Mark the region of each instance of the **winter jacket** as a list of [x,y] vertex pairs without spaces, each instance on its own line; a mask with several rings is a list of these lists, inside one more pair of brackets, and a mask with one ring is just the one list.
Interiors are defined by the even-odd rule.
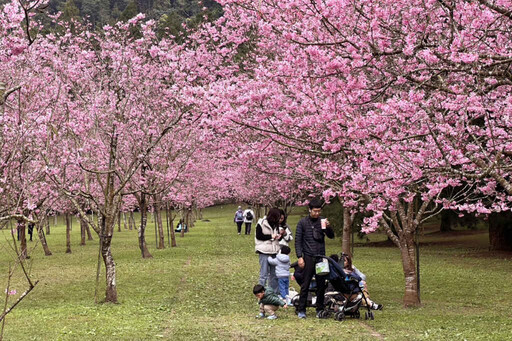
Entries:
[[312,219],[309,215],[300,220],[297,226],[295,240],[295,244],[296,254],[298,258],[305,256],[325,255],[325,235],[332,240],[334,237],[334,232],[330,226],[325,229],[321,229],[321,217],[317,219]]
[[[252,223],[255,217],[254,211],[249,209],[247,209],[243,212],[244,222],[245,223]],[[247,217],[247,213],[251,211],[252,219],[248,219]]]
[[235,211],[234,222],[243,222],[244,218],[243,217],[243,212],[240,208],[240,210]]
[[278,240],[272,240],[272,234],[277,234],[277,228],[275,229],[272,228],[265,217],[258,221],[256,228],[255,241],[255,251],[258,253],[273,255],[275,255],[280,251],[280,246]]
[[276,258],[269,257],[268,259],[268,263],[272,265],[276,266],[276,277],[279,278],[288,278],[290,274],[289,270],[290,268],[290,259],[288,255],[282,254],[277,254]]
[[283,236],[279,242],[280,245],[284,245],[288,246],[288,245],[291,240],[293,240],[292,232],[289,226],[287,224],[283,226],[280,226],[279,228],[279,232],[281,232],[283,230],[287,231],[286,232]]
[[265,293],[261,300],[259,300],[260,305],[261,304],[268,305],[280,306],[284,306],[285,302],[279,298],[279,296],[269,287],[265,287]]

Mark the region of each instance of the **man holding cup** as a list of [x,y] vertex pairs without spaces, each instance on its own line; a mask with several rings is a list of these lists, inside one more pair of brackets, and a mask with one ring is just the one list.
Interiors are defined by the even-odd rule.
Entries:
[[[315,274],[315,265],[317,261],[317,255],[325,255],[325,236],[333,240],[334,236],[334,232],[330,226],[327,219],[320,217],[322,206],[322,202],[318,199],[312,199],[309,203],[309,215],[301,219],[297,226],[296,232],[295,247],[298,260],[298,266],[303,269],[304,280],[301,286],[298,311],[298,318],[306,318],[306,306],[309,288],[312,278]],[[317,275],[317,290],[316,305],[317,317],[322,317],[320,313],[324,308],[325,278]]]

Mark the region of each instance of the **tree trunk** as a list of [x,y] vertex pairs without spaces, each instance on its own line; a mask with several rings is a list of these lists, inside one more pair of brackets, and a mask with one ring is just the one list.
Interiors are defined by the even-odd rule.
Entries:
[[[104,207],[105,213],[102,217],[101,223],[99,231],[101,243],[101,253],[105,264],[106,282],[106,290],[105,301],[108,302],[117,303],[117,293],[116,282],[115,263],[111,251],[111,242],[117,216],[120,209],[121,199],[120,193],[116,197],[116,192],[114,186],[114,174],[109,172],[107,175],[105,198],[105,203]],[[115,161],[116,163],[118,137],[114,130],[111,141],[109,168],[110,170],[114,169]]]
[[41,222],[35,225],[38,233],[39,238],[45,254],[45,256],[51,256],[52,252],[50,251],[45,237],[43,225],[48,226],[49,219],[46,215]]
[[129,230],[133,230],[135,227],[135,221],[133,212],[131,210],[129,217]]
[[71,216],[67,213],[65,214],[66,228],[66,253],[72,253],[71,248]]
[[[187,225],[187,229],[189,228],[188,221],[188,211],[186,210],[184,214],[185,215],[182,215],[183,219],[183,223],[186,227]],[[182,225],[182,227],[180,235],[182,237],[184,237],[185,233],[185,230]],[[183,214],[183,211],[182,212]]]
[[54,226],[57,226],[58,222],[58,217],[57,213],[55,213],[54,220]]
[[118,228],[118,232],[121,232],[121,213],[119,210],[117,218]]
[[413,238],[413,234],[407,234],[401,241],[400,245],[400,249],[404,274],[405,280],[405,292],[404,296],[403,301],[405,307],[415,307],[421,305],[418,289],[417,274],[416,270],[415,257],[415,247]]
[[[145,239],[145,234],[147,223],[147,211],[146,194],[142,193],[140,196],[139,207],[140,205],[141,222],[138,231],[139,247],[141,251],[142,258],[152,258],[152,256],[148,251]],[[132,215],[133,218],[133,212]]]
[[106,285],[105,302],[117,303],[117,297],[116,276],[115,263],[111,251],[111,236],[105,236],[100,238],[101,242],[101,251],[106,271]]
[[186,225],[190,228],[194,227],[195,219],[193,210],[189,208],[187,211],[188,221],[188,225]]
[[19,232],[20,250],[20,259],[26,259],[27,257],[27,247],[26,234],[26,230],[25,221],[21,220],[17,223],[18,234]]
[[171,241],[171,247],[177,247],[175,232],[174,225],[174,217],[172,213],[172,208],[171,208],[169,216],[170,222]]
[[155,196],[154,208],[155,216],[156,223],[158,227],[158,249],[164,249],[165,247],[165,237],[164,233],[160,207],[160,203],[157,199],[159,197]]
[[87,240],[89,241],[93,241],[93,239],[90,229],[89,224],[86,223],[85,226],[85,230],[87,234]]
[[80,245],[82,246],[86,245],[86,228],[87,222],[80,218],[80,222],[81,240]]
[[50,218],[47,216],[46,216],[44,221],[45,221],[46,230],[46,234],[49,235],[50,235],[50,221],[49,223]]
[[420,301],[418,275],[416,264],[416,246],[414,242],[414,236],[418,227],[419,222],[421,221],[430,201],[421,202],[421,207],[417,207],[420,200],[416,198],[413,202],[405,202],[401,200],[396,202],[397,211],[390,211],[388,217],[384,213],[385,219],[381,220],[381,223],[388,236],[400,250],[404,275],[405,281],[405,292],[403,302],[405,307],[409,307],[420,306]]
[[343,208],[343,221],[342,248],[342,252],[348,255],[352,258],[351,249],[351,245],[352,223],[352,217],[348,208],[344,207]]
[[124,229],[128,229],[127,222],[126,213],[124,212],[122,213],[123,219],[123,223]]
[[509,210],[505,212],[491,214],[489,218],[489,232],[490,250],[497,251],[512,251],[512,214]]

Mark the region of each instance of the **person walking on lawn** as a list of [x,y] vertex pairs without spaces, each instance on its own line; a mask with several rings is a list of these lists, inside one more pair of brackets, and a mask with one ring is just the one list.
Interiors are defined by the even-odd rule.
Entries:
[[235,211],[234,221],[237,225],[237,230],[239,236],[241,233],[241,228],[244,220],[243,211],[241,206],[238,206],[238,208],[236,212]]
[[254,214],[255,214],[250,205],[248,207],[243,213],[244,220],[245,226],[245,235],[250,235],[251,227],[253,221],[255,216]]

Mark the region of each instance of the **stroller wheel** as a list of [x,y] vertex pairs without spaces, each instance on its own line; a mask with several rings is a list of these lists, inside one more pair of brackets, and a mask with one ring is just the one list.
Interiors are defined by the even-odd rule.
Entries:
[[368,320],[369,319],[369,315],[368,312],[365,312],[365,320]]
[[317,313],[317,317],[322,319],[329,318],[331,314],[332,313],[327,310],[322,310]]
[[374,313],[372,312],[370,312],[368,313],[369,317],[370,320],[374,320]]
[[340,322],[344,320],[345,318],[345,314],[343,312],[339,312],[335,314],[334,318],[336,321],[340,321]]
[[354,318],[359,319],[360,319],[361,316],[359,311],[356,311],[354,315]]

